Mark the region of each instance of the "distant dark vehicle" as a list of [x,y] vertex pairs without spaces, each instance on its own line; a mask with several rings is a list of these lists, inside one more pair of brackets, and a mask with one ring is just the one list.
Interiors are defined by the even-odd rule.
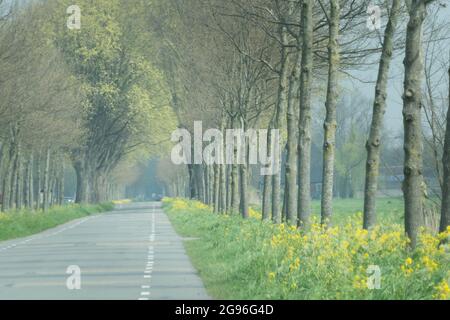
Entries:
[[154,201],[162,201],[163,197],[164,199],[163,195],[156,195],[154,199],[156,200]]

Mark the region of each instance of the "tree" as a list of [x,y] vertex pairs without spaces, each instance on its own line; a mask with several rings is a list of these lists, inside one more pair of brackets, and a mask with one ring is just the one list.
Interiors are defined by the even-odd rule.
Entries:
[[[83,8],[83,27],[79,30],[70,30],[61,26],[60,20],[56,19],[55,28],[55,40],[68,64],[83,86],[86,97],[83,116],[85,130],[84,141],[80,147],[72,150],[72,157],[78,178],[77,202],[102,202],[106,200],[109,176],[114,169],[127,154],[148,143],[151,134],[148,128],[153,126],[155,120],[151,114],[156,110],[162,111],[162,115],[168,115],[168,93],[163,84],[162,75],[155,69],[138,43],[137,39],[144,27],[136,23],[142,20],[142,16],[136,16],[134,20],[130,20],[130,14],[138,14],[129,8],[127,4],[116,1],[97,1],[95,5],[89,2],[79,3]],[[67,2],[63,0],[55,10],[59,10]],[[129,15],[124,17],[125,12]]]
[[422,160],[422,136],[421,109],[423,71],[422,38],[422,31],[423,23],[425,19],[427,6],[432,1],[426,0],[412,0],[407,2],[409,18],[406,35],[404,64],[405,68],[403,103],[404,143],[405,156],[404,165],[404,171],[405,179],[403,183],[403,188],[405,207],[405,229],[411,241],[411,246],[415,248],[418,238],[419,228],[422,224],[421,219],[423,208],[423,202],[425,189],[422,170],[423,165]]
[[311,144],[311,97],[312,83],[313,61],[313,38],[314,34],[313,25],[313,10],[314,2],[311,0],[304,0],[302,10],[302,50],[301,69],[300,92],[299,138],[298,144],[299,160],[299,167],[298,172],[299,178],[298,201],[298,214],[299,224],[304,226],[308,225],[311,212],[310,178]]
[[364,217],[363,228],[368,229],[374,226],[376,222],[376,196],[378,183],[380,160],[380,151],[383,122],[383,117],[385,113],[386,105],[388,76],[394,47],[394,36],[400,9],[400,0],[393,0],[387,25],[385,30],[382,51],[380,59],[377,82],[376,83],[371,126],[368,140],[366,144],[367,151],[367,155],[365,179],[364,202]]
[[443,162],[443,189],[441,209],[440,227],[439,230],[441,232],[445,232],[450,224],[450,67],[448,71],[449,77],[449,98],[448,102],[449,106],[447,114],[447,119],[445,139],[443,157],[442,164]]
[[321,214],[322,224],[328,224],[331,222],[334,178],[335,153],[336,117],[336,108],[337,104],[339,87],[338,82],[338,71],[340,62],[339,43],[338,45],[339,37],[340,5],[338,0],[330,0],[330,13],[327,17],[329,25],[328,60],[329,69],[328,74],[328,82],[326,104],[326,118],[324,124],[323,166],[323,178],[321,204]]

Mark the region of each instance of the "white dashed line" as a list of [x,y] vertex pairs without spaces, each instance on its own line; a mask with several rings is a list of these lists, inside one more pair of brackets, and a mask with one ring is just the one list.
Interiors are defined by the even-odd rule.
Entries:
[[[152,244],[150,244],[148,248],[148,252],[147,261],[146,267],[144,271],[144,279],[151,279],[152,277],[151,273],[152,275],[154,260],[154,248]],[[155,206],[154,204],[152,208],[151,223],[151,232],[148,239],[151,243],[155,241]],[[150,285],[142,285],[141,287],[142,289],[146,289],[147,291],[142,291],[141,293],[141,297],[137,300],[149,300],[148,295],[149,297],[151,293],[152,292],[148,291],[150,289]]]

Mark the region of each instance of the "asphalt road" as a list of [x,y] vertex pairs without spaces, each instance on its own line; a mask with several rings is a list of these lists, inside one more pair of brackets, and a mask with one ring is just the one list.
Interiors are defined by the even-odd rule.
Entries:
[[0,243],[0,300],[33,300],[37,299],[50,300],[75,300],[82,299],[103,300],[196,299],[209,299],[202,283],[185,252],[182,239],[176,234],[167,217],[162,211],[159,203],[143,203],[120,206],[112,212],[80,219],[34,236]]

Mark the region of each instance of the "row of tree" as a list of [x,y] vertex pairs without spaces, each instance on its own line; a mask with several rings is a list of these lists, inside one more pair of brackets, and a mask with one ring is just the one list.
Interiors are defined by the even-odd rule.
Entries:
[[[367,157],[365,175],[364,208],[364,228],[372,228],[376,222],[376,201],[383,144],[384,121],[392,63],[396,54],[404,57],[404,83],[403,87],[404,169],[405,228],[414,247],[420,227],[423,225],[427,190],[423,175],[423,138],[436,136],[424,129],[423,115],[425,102],[423,45],[432,42],[448,43],[445,37],[436,39],[436,29],[449,30],[448,23],[438,23],[439,10],[445,10],[445,4],[438,1],[418,0],[402,0],[381,1],[374,8],[371,1],[360,0],[298,1],[262,0],[238,1],[193,0],[188,3],[174,0],[154,3],[152,20],[154,33],[160,38],[160,65],[168,80],[172,102],[180,127],[193,131],[193,122],[200,119],[208,125],[222,130],[260,128],[281,129],[284,139],[282,170],[263,179],[261,206],[264,219],[272,219],[276,224],[284,220],[293,225],[308,225],[311,213],[311,154],[313,121],[317,118],[313,107],[318,101],[325,101],[325,112],[323,122],[323,159],[321,191],[321,214],[323,224],[329,224],[333,213],[333,198],[336,193],[336,159],[341,150],[336,150],[337,119],[345,81],[354,77],[355,71],[364,70],[367,65],[378,64],[378,74],[375,85],[372,117],[368,119]],[[214,205],[217,212],[239,212],[247,218],[252,178],[247,164],[222,165],[188,164],[188,195]],[[441,168],[442,194],[441,232],[447,228],[449,216],[448,203],[448,143],[434,149],[445,158],[437,159],[437,168]],[[432,11],[436,20],[431,27],[426,21],[427,11]],[[185,184],[178,173],[171,178],[172,184]],[[435,76],[429,76],[428,80],[435,82]],[[269,133],[268,138],[269,146],[272,138]]]
[[169,97],[163,76],[152,63],[152,39],[145,30],[144,1],[127,2],[119,1],[78,1],[82,19],[80,29],[68,28],[72,20],[66,9],[71,5],[70,1],[37,1],[26,3],[14,0],[10,5],[6,4],[0,23],[0,189],[2,210],[29,208],[40,208],[46,211],[52,204],[62,204],[64,197],[64,175],[73,168],[76,173],[76,203],[104,202],[121,196],[127,177],[121,177],[117,172],[126,163],[130,166],[163,149],[161,144],[175,126],[174,117],[169,104]]

